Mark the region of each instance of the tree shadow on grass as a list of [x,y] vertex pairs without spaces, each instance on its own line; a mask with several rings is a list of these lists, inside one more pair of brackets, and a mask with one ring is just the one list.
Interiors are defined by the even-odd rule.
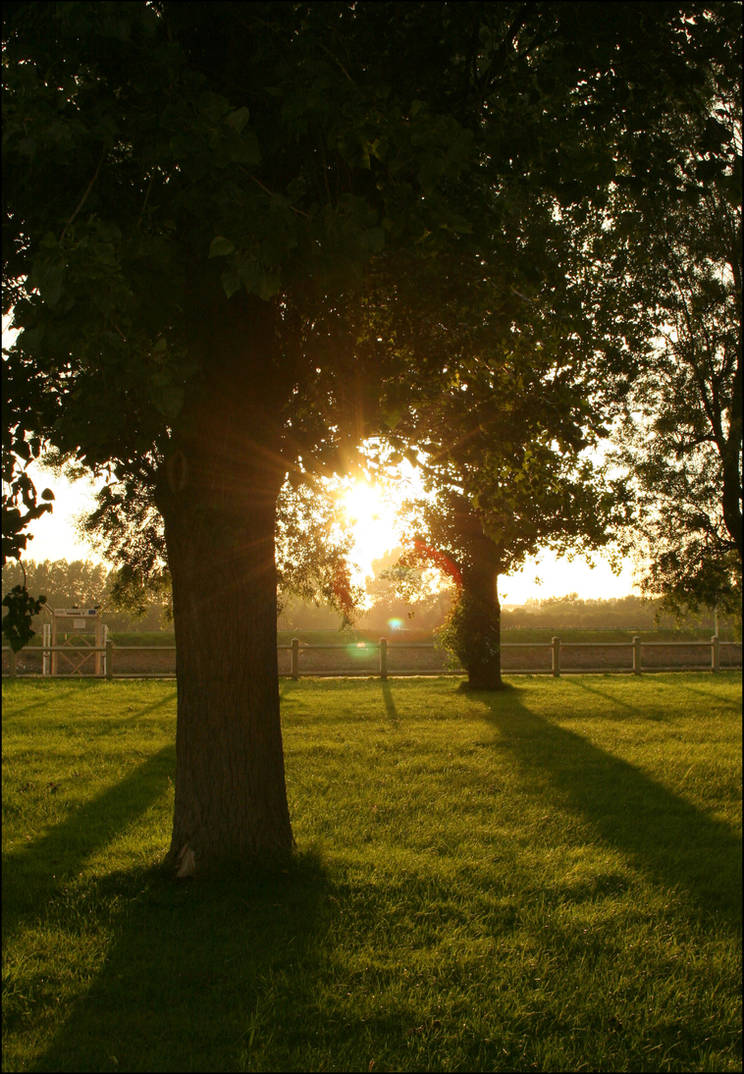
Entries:
[[[605,690],[598,687],[592,678],[591,684],[586,681],[589,676],[584,675],[577,677],[564,677],[564,683],[570,686],[599,696],[608,701],[613,708],[632,712],[636,714],[648,716],[641,705],[633,705],[618,696],[610,690]],[[625,712],[617,712],[611,715],[621,719],[626,718]],[[651,718],[656,720],[664,718],[654,714]]]
[[[80,878],[77,870],[92,853],[105,847],[163,794],[175,765],[174,746],[167,745],[128,773],[120,782],[80,807],[38,839],[7,854],[3,871],[3,931],[5,944],[27,922],[60,951],[47,951],[57,973],[68,982],[90,971],[78,948],[96,953],[110,944],[100,971],[67,1011],[59,1006],[60,1025],[43,1055],[33,1065],[33,1069],[54,1071],[157,1070],[186,1071],[252,1069],[251,1054],[270,1028],[290,1057],[302,1048],[306,1026],[303,1015],[315,1010],[318,959],[322,956],[323,910],[328,908],[326,873],[313,854],[299,855],[285,868],[247,870],[222,880],[176,881],[159,866]],[[6,1029],[23,1031],[38,1016],[25,1006],[9,1012]],[[66,954],[66,936],[75,939]],[[46,1018],[55,1009],[46,1003]]]
[[[60,694],[57,690],[52,691],[53,686],[58,687],[58,680],[51,679],[47,682],[41,683],[35,682],[36,687],[41,686],[44,691],[43,696],[37,700],[17,709],[12,707],[12,694],[6,694],[4,704],[8,706],[8,715],[15,719],[37,708],[48,706],[51,699],[55,704],[74,695],[78,695],[82,689],[88,689],[102,680],[98,679],[83,679],[72,688]],[[9,690],[13,689],[13,683],[23,683],[23,677],[7,682],[3,685]]]
[[282,870],[246,871],[228,878],[176,881],[159,869],[111,875],[100,882],[93,904],[114,900],[125,907],[115,925],[116,937],[91,988],[79,1000],[34,1069],[45,1071],[188,1071],[256,1069],[252,1053],[271,1045],[273,1054],[298,1055],[308,1028],[302,1016],[314,1010],[322,946],[326,877],[317,858],[305,854]]
[[129,706],[125,714],[121,716],[107,716],[101,731],[97,733],[100,737],[104,737],[114,730],[131,727],[139,722],[142,718],[150,716],[153,712],[166,706],[172,705],[173,733],[175,737],[177,691],[173,690],[172,692],[143,707]]
[[389,684],[386,680],[381,680],[382,695],[387,717],[396,726],[399,722],[399,717]]
[[[729,699],[721,696],[721,693],[714,688],[707,688],[703,685],[699,683],[691,684],[684,673],[680,673],[678,681],[675,681],[675,687],[700,697],[720,703],[729,701]],[[707,673],[709,677],[708,681],[711,687],[715,687],[716,679],[711,673]],[[739,698],[730,700],[732,707],[740,707],[741,699]],[[736,674],[737,685],[740,686],[741,680],[740,674]],[[718,682],[726,682],[726,677]]]
[[502,694],[471,694],[483,703],[486,717],[500,731],[499,745],[510,749],[523,771],[546,777],[568,807],[583,815],[607,844],[620,850],[657,882],[686,894],[697,914],[713,913],[730,928],[741,931],[741,840],[726,823],[710,817],[631,764],[595,746],[584,737],[531,712],[524,702],[525,692],[517,688]]
[[25,917],[41,915],[69,877],[74,876],[87,857],[107,844],[137,816],[146,810],[165,790],[175,768],[175,745],[163,748],[134,769],[115,785],[73,811],[40,838],[3,855],[3,878],[2,893],[3,915],[3,938],[5,943]]
[[[626,709],[636,713],[640,716],[659,722],[666,722],[670,717],[660,712],[655,712],[642,705],[632,705],[622,699],[610,690],[601,690],[596,684],[595,677],[591,677],[591,682],[587,681],[590,676],[578,676],[564,679],[571,686],[591,693],[595,693],[607,699],[614,707]],[[721,703],[726,703],[727,699],[714,689],[705,689],[698,685],[693,685],[686,681],[684,672],[679,672],[673,688],[676,693],[683,691]],[[660,685],[648,677],[644,677],[643,682],[645,686],[653,685],[658,690]],[[738,702],[731,698],[729,703],[734,707]],[[665,683],[663,689],[670,688]]]

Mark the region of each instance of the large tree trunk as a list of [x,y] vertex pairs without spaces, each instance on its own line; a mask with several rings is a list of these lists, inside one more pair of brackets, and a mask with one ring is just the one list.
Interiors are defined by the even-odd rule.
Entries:
[[[208,376],[190,392],[173,438],[173,450],[161,472],[157,496],[164,519],[168,561],[172,578],[178,699],[174,819],[169,859],[181,876],[204,873],[229,863],[240,864],[286,857],[294,846],[286,796],[278,691],[274,541],[276,503],[285,468],[276,451],[277,436],[265,386],[250,373],[251,363],[233,352],[218,354]],[[228,340],[212,340],[213,345],[235,344]]]

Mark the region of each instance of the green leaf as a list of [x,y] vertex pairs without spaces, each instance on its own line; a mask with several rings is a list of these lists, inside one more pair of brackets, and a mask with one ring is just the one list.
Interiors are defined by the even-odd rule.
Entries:
[[229,269],[222,273],[221,278],[222,286],[225,294],[228,299],[232,297],[242,286],[241,280],[238,274],[233,269]]
[[32,617],[39,614],[42,604],[46,601],[45,597],[35,598],[30,595],[25,586],[17,585],[3,598],[2,605],[8,610],[2,621],[2,632],[6,637],[13,651],[17,652],[34,636],[35,632],[31,625]]
[[277,294],[280,288],[281,279],[278,270],[272,270],[264,272],[260,280],[258,290],[258,295],[262,300],[267,301]]
[[250,118],[250,110],[246,107],[241,107],[228,114],[225,119],[226,124],[240,133],[243,129]]
[[64,270],[61,266],[56,266],[45,274],[43,289],[43,295],[46,302],[51,308],[57,305],[62,294]]
[[212,241],[210,245],[208,257],[212,258],[220,256],[227,256],[231,254],[235,251],[235,246],[232,241],[223,236],[216,236]]
[[257,290],[261,276],[261,267],[256,257],[251,254],[242,256],[238,259],[237,272],[240,281],[248,293]]

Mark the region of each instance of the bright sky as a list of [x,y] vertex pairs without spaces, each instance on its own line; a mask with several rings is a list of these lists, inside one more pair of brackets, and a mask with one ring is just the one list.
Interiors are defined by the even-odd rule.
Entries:
[[45,488],[51,489],[55,496],[52,512],[46,514],[32,524],[29,531],[33,536],[27,545],[25,557],[38,561],[60,559],[87,559],[99,562],[103,559],[87,541],[80,538],[76,531],[78,518],[95,507],[94,496],[101,483],[84,480],[72,482],[32,463],[27,470],[39,493]]
[[[522,570],[509,577],[502,577],[499,582],[500,596],[503,603],[521,604],[530,599],[541,599],[575,593],[583,599],[605,599],[621,597],[637,591],[633,586],[633,568],[629,563],[619,575],[614,574],[606,558],[595,554],[593,568],[581,557],[570,562],[564,557],[559,558],[548,550],[527,561]],[[340,499],[356,531],[351,557],[361,568],[352,580],[361,584],[366,574],[371,574],[371,562],[400,544],[403,531],[396,516],[397,502],[406,497],[415,495],[419,489],[412,466],[404,463],[401,480],[386,488],[358,481],[350,483],[349,490]]]
[[[621,597],[633,592],[632,568],[629,564],[619,576],[614,575],[606,559],[597,556],[593,570],[581,558],[570,562],[546,552],[525,564],[522,572],[500,579],[500,596],[503,603],[520,604],[531,598],[538,599],[575,593],[583,599]],[[349,483],[349,490],[342,498],[342,503],[354,527],[356,538],[351,558],[359,567],[352,580],[362,585],[365,575],[371,574],[371,563],[400,544],[402,531],[396,516],[396,502],[418,491],[413,468],[409,465],[396,483],[385,488],[359,482]],[[82,513],[92,508],[96,485],[88,481],[78,481],[73,484],[39,467],[32,467],[30,473],[39,490],[48,486],[55,494],[54,510],[35,522],[31,531],[34,536],[27,549],[28,559],[102,559],[76,532],[76,521]]]

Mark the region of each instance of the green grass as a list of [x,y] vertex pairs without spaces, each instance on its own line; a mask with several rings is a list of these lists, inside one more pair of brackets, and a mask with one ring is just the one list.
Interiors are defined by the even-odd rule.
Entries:
[[291,870],[212,881],[170,881],[156,867],[168,843],[174,760],[175,690],[168,682],[10,682],[3,688],[4,818],[3,833],[4,1069],[64,1071],[422,1071],[740,1071],[741,827],[740,681],[736,674],[702,675],[588,676],[557,680],[522,678],[501,695],[462,693],[456,680],[286,681],[281,686],[288,789],[298,853]]

